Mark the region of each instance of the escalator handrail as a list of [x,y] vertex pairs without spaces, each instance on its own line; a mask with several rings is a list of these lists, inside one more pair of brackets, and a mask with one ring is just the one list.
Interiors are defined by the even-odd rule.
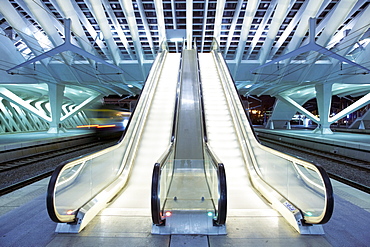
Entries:
[[218,167],[217,173],[218,177],[219,192],[218,207],[218,213],[217,218],[215,222],[216,225],[225,225],[227,216],[227,195],[226,176],[225,169],[223,164],[219,163],[217,167]]
[[[319,165],[304,161],[303,163],[305,164],[317,172],[321,177],[324,184],[325,190],[325,209],[323,212],[323,214],[318,217],[312,217],[306,222],[312,224],[323,224],[327,222],[331,217],[333,212],[334,206],[334,202],[333,191],[331,183],[329,177],[323,168]],[[301,162],[302,164],[302,160],[292,156],[288,155],[266,147],[262,145],[258,142],[261,148],[282,158],[288,160],[292,162]],[[220,65],[225,61],[222,61],[217,52],[214,52],[215,56]],[[243,106],[243,108],[245,115],[249,122],[250,126],[252,126],[250,119],[246,111]],[[268,185],[272,188],[274,188],[268,184],[268,182],[263,179],[257,171],[256,171],[261,180],[262,180]],[[231,77],[234,87],[236,93],[237,89],[234,81]],[[247,140],[245,131],[243,131],[244,139]],[[241,98],[238,94],[239,102],[242,106]],[[251,128],[251,129],[256,138],[255,131]],[[243,120],[239,119],[240,126]],[[282,197],[286,198],[277,191]],[[229,72],[227,67],[227,72]],[[226,73],[224,70],[223,68],[224,73]]]
[[155,163],[153,170],[152,178],[151,197],[151,210],[152,220],[153,224],[158,225],[163,225],[164,222],[162,213],[160,206],[160,180],[161,166],[159,163]]
[[155,164],[153,170],[152,178],[151,197],[151,208],[152,220],[153,224],[158,225],[163,225],[164,221],[161,208],[160,207],[160,190],[161,172],[164,167],[167,163],[166,162],[168,158],[172,151],[175,147],[176,139],[177,127],[179,112],[180,89],[181,85],[181,79],[183,62],[182,59],[182,55],[181,53],[178,75],[178,79],[176,89],[176,93],[174,110],[173,117],[171,136],[170,143],[167,149],[161,156]]
[[[55,191],[57,184],[58,178],[64,170],[74,166],[74,164],[80,163],[84,164],[84,160],[85,161],[89,160],[118,148],[123,141],[123,136],[119,143],[115,145],[100,151],[89,154],[72,159],[61,163],[55,170],[52,175],[48,186],[46,200],[47,206],[47,210],[50,218],[54,221],[60,223],[67,223],[74,222],[76,218],[77,212],[71,215],[60,215],[57,211],[55,205]],[[152,65],[156,66],[160,66],[160,61],[162,61],[167,53],[167,50],[162,51],[164,52],[159,53],[159,56],[156,63]],[[141,92],[139,99],[140,99],[147,86],[147,83],[145,83]],[[91,197],[92,199],[109,185],[108,183],[104,188]],[[125,130],[123,135],[126,135],[128,129],[130,129],[130,125],[128,124]],[[132,115],[133,117],[135,112],[136,112],[137,106],[136,106]],[[149,72],[148,79],[150,75]],[[129,123],[131,122],[131,117]],[[83,204],[80,208],[84,206]],[[116,178],[119,176],[118,174]]]
[[227,215],[227,191],[226,174],[224,164],[219,161],[219,160],[211,149],[211,148],[207,142],[205,146],[206,151],[210,156],[212,160],[212,164],[216,170],[217,174],[218,184],[218,192],[217,213],[217,219],[214,221],[215,225],[224,225],[226,221]]

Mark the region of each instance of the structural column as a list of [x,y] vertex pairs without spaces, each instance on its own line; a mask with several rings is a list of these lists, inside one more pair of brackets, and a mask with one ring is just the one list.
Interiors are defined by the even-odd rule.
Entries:
[[322,134],[332,134],[332,132],[330,128],[331,123],[329,121],[329,116],[331,107],[332,95],[332,84],[330,83],[324,83],[320,84],[316,84],[315,86],[316,92],[316,97],[319,115],[319,121],[318,126],[314,131],[315,133],[319,132]]
[[49,100],[50,104],[51,116],[52,119],[50,123],[50,127],[48,131],[48,133],[59,133],[60,127],[60,125],[59,127],[62,111],[62,104],[63,102],[65,85],[61,85],[56,83],[50,83],[48,84],[49,92]]

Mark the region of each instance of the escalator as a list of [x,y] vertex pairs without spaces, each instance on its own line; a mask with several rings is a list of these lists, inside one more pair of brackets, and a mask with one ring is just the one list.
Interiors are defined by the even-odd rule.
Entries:
[[[49,183],[47,198],[47,207],[50,218],[58,223],[57,232],[79,232],[105,207],[141,211],[145,215],[152,215],[152,234],[200,234],[211,235],[226,234],[226,211],[231,212],[235,217],[249,211],[275,209],[301,234],[323,234],[321,225],[329,220],[333,211],[333,198],[331,185],[328,177],[322,167],[262,146],[257,140],[226,65],[217,49],[217,45],[213,45],[216,49],[208,54],[198,54],[195,49],[184,50],[181,54],[169,53],[164,49],[157,56],[124,135],[117,145],[89,155],[63,163],[55,171]],[[226,173],[228,182],[226,189]]]
[[176,85],[181,54],[169,53],[164,49],[158,55],[153,65],[141,94],[137,105],[122,139],[118,144],[98,152],[65,162],[58,167],[50,179],[47,196],[47,207],[50,218],[58,224],[56,231],[64,233],[78,233],[106,206],[140,210],[146,214],[150,215],[150,189],[152,165],[167,147],[170,138],[174,111]]
[[227,67],[220,53],[217,49],[217,44],[214,43],[215,50],[207,54],[199,54],[201,76],[203,88],[204,106],[209,145],[225,165],[228,184],[228,212],[234,212],[235,216],[242,215],[243,210],[267,209],[271,207],[278,211],[300,234],[323,234],[322,224],[326,223],[332,215],[334,202],[331,184],[327,174],[320,166],[311,163],[276,151],[261,145],[257,140],[246,113],[242,105]]
[[213,235],[226,234],[225,222],[226,216],[226,180],[223,165],[215,156],[209,148],[205,137],[206,133],[202,111],[201,85],[199,79],[196,50],[183,50],[182,67],[178,87],[177,104],[172,141],[168,150],[154,166],[152,183],[152,218],[154,224],[152,230],[152,234],[196,234]]
[[237,133],[236,132],[225,93],[212,53],[203,53],[199,55],[200,68],[203,90],[205,119],[209,144],[220,159],[225,164],[228,186],[228,212],[234,215],[238,214],[241,216],[246,214],[252,210],[269,210],[271,207],[264,202],[264,200],[255,193],[249,179],[249,175],[245,166],[245,162],[242,151],[239,146]]

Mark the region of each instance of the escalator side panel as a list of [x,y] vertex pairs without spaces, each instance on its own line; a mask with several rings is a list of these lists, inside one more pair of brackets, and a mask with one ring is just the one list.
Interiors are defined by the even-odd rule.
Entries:
[[134,161],[132,173],[129,181],[123,194],[118,197],[108,208],[110,210],[121,208],[129,208],[134,209],[146,215],[150,215],[150,193],[152,170],[152,166],[167,147],[171,137],[172,120],[174,108],[177,77],[177,69],[179,66],[180,54],[172,53],[168,53],[156,90],[153,100],[142,135],[135,160]]
[[[82,157],[66,164],[66,174],[58,174],[60,180],[55,182],[55,192],[48,193],[57,197],[50,206],[56,211],[75,217],[78,224],[59,223],[57,231],[62,232],[78,232],[103,208],[107,206],[107,201],[111,199],[125,187],[126,195],[123,206],[129,208],[133,206],[144,205],[149,208],[149,202],[146,204],[137,199],[140,192],[128,189],[132,185],[145,191],[150,191],[150,172],[148,179],[144,179],[139,173],[146,170],[145,164],[150,167],[156,159],[166,147],[170,139],[172,119],[175,97],[177,74],[173,67],[179,65],[179,54],[172,54],[166,53],[161,63],[157,60],[148,78],[150,87],[145,90],[139,103],[141,111],[134,114],[135,120],[128,129],[124,139],[119,144],[96,153]],[[78,199],[79,195],[86,197],[80,204],[76,204],[74,197]],[[103,189],[95,189],[97,182],[102,183]],[[142,189],[143,181],[149,181],[146,189]],[[113,181],[106,179],[106,174],[113,177]],[[149,201],[150,193],[143,199]],[[62,184],[63,189],[58,191]],[[166,102],[161,102],[164,98]],[[83,204],[87,199],[87,203]]]

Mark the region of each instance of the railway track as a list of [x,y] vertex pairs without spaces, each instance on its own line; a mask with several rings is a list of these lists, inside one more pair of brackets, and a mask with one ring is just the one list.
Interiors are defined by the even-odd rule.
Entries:
[[79,143],[75,146],[36,154],[18,159],[14,159],[10,161],[0,164],[0,196],[11,192],[48,177],[52,174],[56,167],[63,161],[88,153],[94,152],[113,145],[118,141],[116,140],[108,139],[110,140],[98,141],[81,145]]
[[288,154],[293,156],[297,156],[307,160],[311,161],[324,167],[328,174],[331,178],[358,189],[367,193],[370,193],[370,165],[368,162],[331,153],[316,150],[298,146],[280,141],[273,140],[263,137],[258,137],[262,144],[269,147]]
[[6,171],[12,170],[15,169],[29,165],[56,157],[73,152],[77,150],[82,150],[104,144],[104,142],[98,142],[94,143],[91,143],[64,148],[41,153],[36,153],[28,156],[15,159],[5,162],[0,163],[0,173]]

